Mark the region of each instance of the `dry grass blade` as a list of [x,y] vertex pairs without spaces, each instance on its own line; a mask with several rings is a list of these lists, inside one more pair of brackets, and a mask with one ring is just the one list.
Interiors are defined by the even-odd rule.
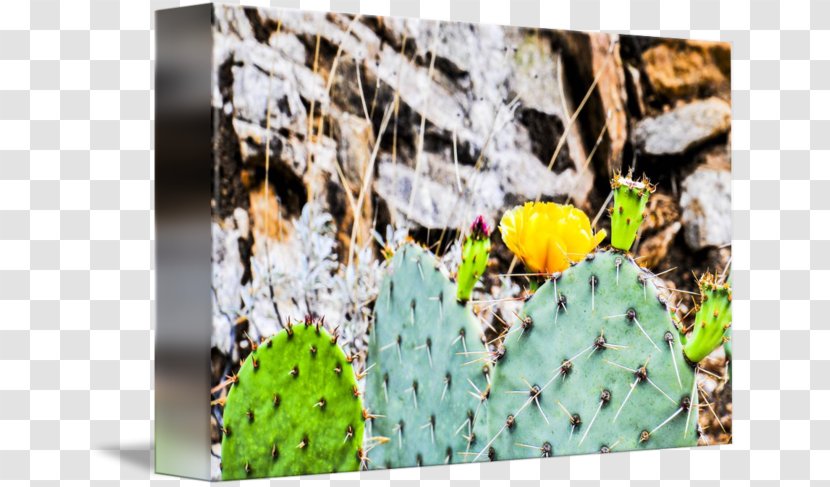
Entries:
[[[554,164],[566,142],[574,123],[578,117],[590,97],[593,93],[600,79],[604,73],[609,63],[613,56],[612,55],[617,43],[616,37],[611,43],[608,50],[607,55],[594,78],[585,95],[576,109],[571,115],[560,137],[547,167],[548,171],[552,170]],[[541,197],[541,189],[535,200],[538,202]]]
[[354,62],[356,70],[356,74],[358,89],[360,96],[363,112],[367,123],[371,126],[371,120],[365,98],[361,79],[360,70],[360,64],[356,58],[354,58]]
[[397,143],[398,123],[400,107],[400,88],[401,74],[403,70],[403,64],[405,57],[405,49],[407,41],[407,35],[405,32],[402,36],[400,53],[399,57],[400,59],[396,75],[396,85],[393,99],[394,113],[393,135],[392,148],[393,178],[393,187],[397,187]]
[[335,78],[335,75],[343,49],[343,41],[350,36],[354,26],[360,18],[360,15],[356,15],[351,21],[340,42],[333,61],[331,70],[328,77],[326,88],[326,94],[329,95]]
[[609,193],[605,200],[603,204],[592,221],[591,225],[593,229],[596,229],[597,224],[599,220],[605,213],[606,208],[610,203],[613,197],[613,192],[609,192]]
[[[518,93],[507,105],[499,106],[495,113],[492,126],[485,139],[473,169],[475,173],[468,179],[467,186],[468,189],[467,194],[475,194],[479,181],[476,176],[480,175],[484,164],[486,151],[488,148],[496,131],[505,126],[512,117],[520,103],[520,96]],[[438,247],[439,251],[445,237],[447,228],[451,225],[449,220],[454,215],[464,195],[463,189],[457,196],[453,205],[453,210],[448,213],[447,220],[443,226],[438,242]],[[472,216],[469,212],[475,211],[471,204],[469,210],[462,219],[462,221],[472,221]],[[507,113],[511,115],[500,126],[499,123],[503,118],[503,113]],[[459,232],[459,239],[463,238],[463,233]],[[446,247],[449,249],[450,245]]]
[[453,148],[453,156],[455,172],[457,186],[459,194],[463,193],[463,190],[460,177],[459,165],[458,161],[457,142],[457,131],[453,130],[452,136]]
[[[307,171],[311,170],[313,159],[311,145],[314,139],[314,116],[316,99],[312,98],[309,107],[307,129],[307,139],[308,145],[307,149],[306,162]],[[321,36],[321,31],[318,31],[316,38],[316,44],[313,65],[313,74],[317,75],[319,67],[319,55]],[[309,200],[313,199],[311,188],[308,184],[307,187]],[[321,124],[322,122],[322,115],[321,117]]]
[[[418,141],[415,158],[415,162],[414,177],[408,204],[407,214],[411,214],[412,208],[417,190],[420,175],[424,138],[426,119],[426,107],[429,103],[431,90],[428,85],[426,91],[426,95],[424,101],[425,108],[421,113]],[[436,42],[439,37],[437,32],[433,34],[433,40],[430,49],[431,58],[428,72],[427,85],[431,84],[434,75],[436,58],[435,49]],[[441,26],[438,22],[437,26]]]
[[[269,231],[271,219],[269,213],[269,198],[270,150],[271,124],[271,99],[273,75],[274,69],[272,65],[269,75],[268,98],[266,102],[266,129],[265,152],[265,188],[264,192],[265,204],[265,248],[267,267],[267,276],[270,299],[278,322],[281,327],[285,327],[275,296],[271,274],[270,243]],[[278,26],[278,32],[281,25],[281,22]],[[279,205],[277,217],[279,218]],[[278,232],[280,227],[278,225]]]
[[[371,155],[363,175],[363,182],[356,204],[356,208],[362,208],[365,197],[374,171],[374,167],[380,147],[380,143],[385,132],[391,117],[393,105],[389,104],[386,108],[375,142]],[[357,231],[359,227],[361,212],[356,210],[354,217],[350,239],[348,265],[351,266],[354,256],[354,249],[357,236]]]
[[[332,88],[339,63],[343,50],[343,41],[350,36],[354,26],[360,20],[360,15],[356,15],[350,23],[339,43],[326,84],[326,95],[325,99],[328,100]],[[354,199],[353,191],[346,177],[338,159],[333,159],[338,178],[343,186],[350,206],[353,212],[357,211]],[[322,107],[317,130],[318,135],[322,135],[323,131],[323,124],[325,119],[328,115],[328,103]],[[360,84],[358,60],[354,60],[358,70],[358,84]],[[313,113],[314,101],[312,100],[310,115],[313,119]],[[322,141],[322,137],[318,137],[318,144]],[[362,87],[360,91],[362,98],[363,94]],[[319,49],[319,35],[318,38],[318,44],[317,49]],[[315,73],[317,69],[315,58]],[[312,157],[310,151],[308,157]],[[364,102],[364,112],[365,110],[365,100]]]
[[[608,128],[608,122],[612,111],[609,110],[602,129],[599,134],[591,151],[582,166],[580,172],[576,174],[577,180],[583,176],[586,170],[590,164],[596,152],[603,140]],[[569,194],[566,200],[565,205],[570,204],[572,198],[572,194]],[[600,210],[600,214],[602,213]]]

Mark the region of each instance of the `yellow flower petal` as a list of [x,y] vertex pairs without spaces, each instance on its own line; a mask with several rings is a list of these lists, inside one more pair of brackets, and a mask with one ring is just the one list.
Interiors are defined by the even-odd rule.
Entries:
[[505,212],[499,226],[503,241],[531,272],[552,273],[562,271],[568,268],[571,262],[579,262],[606,237],[604,229],[596,234],[592,232],[589,219],[582,211],[570,205],[559,205],[555,203],[542,203],[530,202]]

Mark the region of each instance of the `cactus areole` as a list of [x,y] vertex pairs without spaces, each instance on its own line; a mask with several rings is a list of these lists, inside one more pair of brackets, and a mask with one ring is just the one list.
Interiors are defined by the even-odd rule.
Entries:
[[358,470],[361,464],[364,423],[362,403],[351,361],[336,343],[336,335],[329,334],[321,323],[307,322],[288,327],[256,347],[247,358],[236,376],[227,398],[223,416],[222,465],[222,479],[226,480],[348,471]]

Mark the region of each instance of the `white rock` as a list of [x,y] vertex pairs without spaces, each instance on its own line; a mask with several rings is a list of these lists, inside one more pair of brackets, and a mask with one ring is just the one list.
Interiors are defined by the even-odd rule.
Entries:
[[637,124],[634,130],[634,139],[637,144],[645,153],[656,156],[679,155],[691,148],[728,131],[731,126],[731,108],[729,103],[718,98],[713,97],[708,99],[687,104],[653,118],[645,118]]
[[731,212],[731,175],[729,171],[702,166],[685,178],[682,184],[682,191],[680,202],[682,213],[681,217],[684,229],[684,236],[688,245],[695,250],[711,246],[720,246],[731,243],[732,237]]

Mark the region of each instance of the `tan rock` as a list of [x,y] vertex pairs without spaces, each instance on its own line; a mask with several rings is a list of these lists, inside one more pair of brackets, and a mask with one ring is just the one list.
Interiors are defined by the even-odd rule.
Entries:
[[567,31],[558,33],[564,52],[569,60],[570,75],[579,79],[578,85],[585,88],[585,93],[581,92],[570,93],[571,102],[570,111],[575,113],[591,85],[595,85],[593,90],[584,100],[585,104],[577,119],[589,135],[585,141],[586,152],[590,152],[598,141],[591,163],[597,170],[599,177],[608,177],[616,171],[620,171],[623,160],[623,152],[628,136],[628,123],[626,110],[627,98],[624,66],[620,54],[619,36],[599,33],[584,33]]
[[261,182],[259,186],[250,189],[249,198],[251,221],[253,228],[254,237],[258,240],[265,237],[275,240],[283,240],[288,234],[290,225],[286,225],[286,218],[290,218],[280,206],[279,201],[275,194],[275,188],[267,180]]
[[661,43],[644,52],[642,57],[644,70],[654,92],[671,99],[694,97],[717,93],[725,93],[728,97],[730,76],[729,65],[731,50],[729,44],[716,42],[686,41]]
[[656,234],[646,239],[640,244],[638,253],[639,255],[638,263],[643,267],[652,269],[657,267],[665,258],[674,239],[681,229],[681,223],[676,221]]
[[595,75],[599,77],[596,89],[600,97],[606,116],[606,131],[607,147],[606,164],[609,175],[621,169],[624,149],[628,135],[625,107],[627,100],[627,96],[625,88],[625,73],[619,53],[619,43],[614,41],[616,36],[595,34],[590,36],[592,51],[592,65]]

